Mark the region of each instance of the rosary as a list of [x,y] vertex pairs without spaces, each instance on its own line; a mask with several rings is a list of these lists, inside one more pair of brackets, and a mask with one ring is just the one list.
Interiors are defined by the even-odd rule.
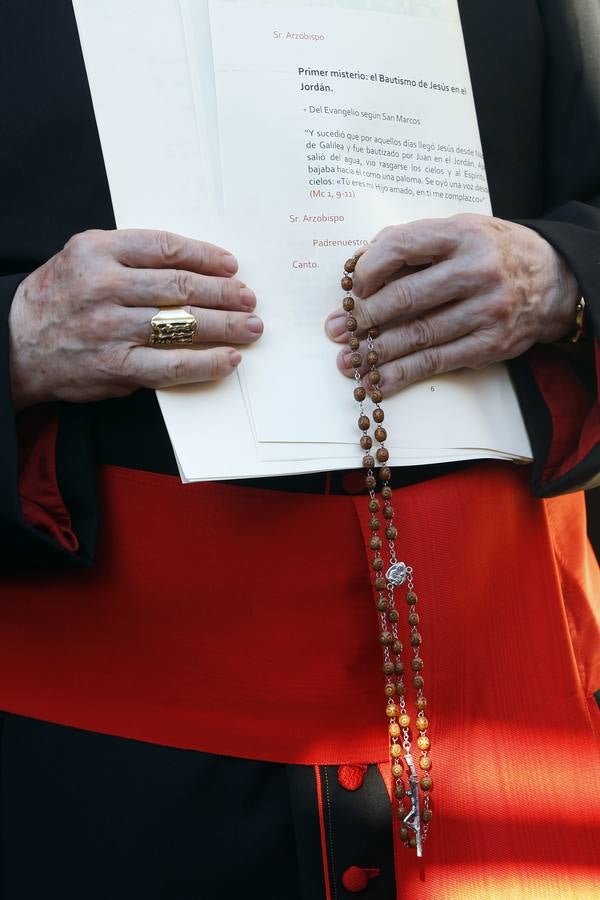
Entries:
[[[383,398],[379,385],[381,377],[377,368],[378,356],[374,346],[377,329],[369,329],[366,339],[366,354],[368,394],[373,405],[372,417],[376,425],[372,438],[369,433],[371,422],[365,411],[367,389],[362,385],[361,370],[364,362],[356,332],[359,324],[353,314],[355,300],[351,293],[358,255],[346,260],[341,286],[346,293],[343,302],[355,381],[354,396],[359,405],[358,427],[361,432],[360,446],[364,452],[363,467],[366,471],[365,485],[369,493],[371,565],[380,625],[379,639],[383,652],[383,664],[392,779],[400,839],[405,846],[416,849],[417,856],[421,857],[432,814],[429,797],[434,783],[429,773],[432,763],[429,754],[428,719],[425,713],[427,702],[423,693],[424,681],[421,673],[424,665],[421,655],[422,638],[418,629],[420,618],[416,608],[418,598],[413,588],[413,569],[397,559],[394,542],[397,536],[390,483],[392,474],[388,465],[389,453],[385,446],[387,431],[383,426],[384,412],[380,405]],[[413,759],[411,717],[407,711],[406,686],[404,681],[405,665],[402,659],[404,646],[398,635],[399,612],[395,603],[395,589],[406,583],[407,589],[409,639],[413,654],[410,664],[416,714],[414,724],[417,734],[416,742],[420,755],[417,765]],[[382,527],[381,514],[384,520],[388,562],[387,569],[381,554],[383,541],[379,533]],[[373,436],[378,445],[373,457]],[[380,498],[376,495],[379,481]]]

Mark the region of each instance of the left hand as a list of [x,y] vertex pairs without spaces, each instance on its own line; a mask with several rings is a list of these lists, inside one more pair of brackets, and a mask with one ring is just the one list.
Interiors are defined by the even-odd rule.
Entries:
[[[375,325],[380,333],[376,341],[382,390],[385,397],[416,381],[464,367],[475,369],[520,355],[537,342],[548,343],[562,338],[573,326],[580,292],[575,278],[563,259],[546,240],[529,228],[492,217],[464,214],[444,219],[421,220],[383,229],[360,257],[353,276],[353,293],[358,299],[352,314],[357,318],[359,335]],[[348,339],[343,309],[335,311],[326,319],[326,331],[334,340],[345,343]],[[342,350],[338,357],[338,368],[351,377],[354,373],[349,364],[349,349]]]

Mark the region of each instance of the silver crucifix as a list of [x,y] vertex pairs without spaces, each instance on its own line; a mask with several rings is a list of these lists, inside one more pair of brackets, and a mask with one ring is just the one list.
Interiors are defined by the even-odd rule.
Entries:
[[409,771],[408,784],[408,794],[411,804],[411,808],[404,818],[403,821],[406,826],[414,832],[416,843],[416,849],[417,857],[422,857],[423,847],[422,841],[421,822],[418,788],[418,779],[414,763],[410,753],[406,753],[404,758]]

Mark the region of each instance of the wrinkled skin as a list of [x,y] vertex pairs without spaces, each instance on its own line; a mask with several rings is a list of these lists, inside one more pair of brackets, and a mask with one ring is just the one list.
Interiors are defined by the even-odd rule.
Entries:
[[[359,336],[369,328],[377,325],[381,334],[376,340],[382,391],[385,397],[414,382],[465,367],[476,369],[523,354],[536,342],[547,343],[559,340],[573,328],[580,292],[576,281],[563,259],[546,240],[529,228],[491,217],[460,214],[446,219],[422,220],[383,229],[361,254],[354,275],[355,315]],[[328,334],[337,342],[346,343],[345,314],[341,308],[330,315],[325,323]],[[349,365],[349,349],[341,350],[337,366],[350,378],[354,374]]]
[[[215,344],[243,344],[255,341],[263,331],[262,321],[253,313],[256,302],[255,294],[233,276],[238,269],[235,257],[218,247],[161,231],[127,230],[119,231],[89,231],[74,236],[59,253],[23,281],[14,296],[9,319],[11,378],[15,409],[53,400],[84,402],[125,395],[140,387],[153,388],[219,379],[232,373],[242,358],[232,346],[211,346]],[[182,306],[196,317],[198,324],[195,348],[171,348],[149,347],[150,321],[161,306]]]

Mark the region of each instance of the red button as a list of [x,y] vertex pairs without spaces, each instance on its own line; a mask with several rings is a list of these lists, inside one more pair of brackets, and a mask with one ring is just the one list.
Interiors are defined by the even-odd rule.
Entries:
[[351,893],[359,893],[363,891],[367,888],[369,880],[380,876],[380,870],[373,868],[363,868],[355,866],[351,866],[342,874],[342,883],[344,888]]
[[362,787],[367,769],[367,765],[339,765],[337,772],[338,784],[347,791],[355,791]]

